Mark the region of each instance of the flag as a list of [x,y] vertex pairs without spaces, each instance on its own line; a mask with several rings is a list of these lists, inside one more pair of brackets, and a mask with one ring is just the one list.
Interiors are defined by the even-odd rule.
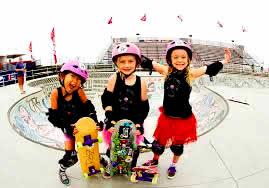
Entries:
[[31,59],[33,59],[32,52],[32,40],[29,45],[29,51],[31,55]]
[[29,45],[29,52],[32,52],[32,40]]
[[139,20],[143,21],[146,21],[146,14],[144,14],[144,16]]
[[243,26],[242,27],[242,32],[247,32],[246,28]]
[[111,16],[107,23],[108,24],[112,24],[112,18]]
[[177,17],[182,23],[183,21],[183,19],[181,15],[178,15]]
[[223,28],[223,24],[219,21],[217,21],[217,23],[219,27]]
[[51,39],[54,43],[55,41],[55,33],[54,26],[51,33]]
[[53,43],[53,51],[54,61],[56,65],[57,63],[56,48],[55,35],[55,31],[54,26],[51,33],[51,39]]

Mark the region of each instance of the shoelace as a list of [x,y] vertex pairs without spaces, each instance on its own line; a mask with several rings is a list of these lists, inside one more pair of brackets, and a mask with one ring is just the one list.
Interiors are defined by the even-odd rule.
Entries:
[[61,179],[64,181],[64,180],[68,179],[68,178],[65,172],[60,172]]

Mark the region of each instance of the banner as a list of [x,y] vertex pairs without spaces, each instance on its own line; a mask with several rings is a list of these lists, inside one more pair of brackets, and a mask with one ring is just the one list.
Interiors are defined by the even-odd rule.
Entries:
[[51,39],[53,43],[53,51],[54,61],[56,65],[57,63],[56,48],[55,35],[55,31],[54,26],[51,33]]

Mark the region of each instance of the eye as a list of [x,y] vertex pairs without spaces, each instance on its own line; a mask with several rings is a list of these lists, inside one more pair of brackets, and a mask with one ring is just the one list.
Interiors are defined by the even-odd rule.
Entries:
[[73,65],[74,68],[78,68],[78,66],[77,65]]
[[130,47],[129,43],[128,45],[127,43],[126,47]]
[[175,41],[174,41],[169,44],[175,44]]

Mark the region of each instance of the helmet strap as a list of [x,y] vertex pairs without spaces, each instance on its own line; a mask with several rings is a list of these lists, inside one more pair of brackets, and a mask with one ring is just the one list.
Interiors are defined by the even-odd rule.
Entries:
[[125,79],[132,75],[136,70],[136,68],[134,71],[129,74],[126,74],[120,71],[120,72],[123,76],[124,82],[125,80]]
[[72,93],[68,93],[64,85],[64,79],[62,80],[60,79],[59,81],[61,85],[64,89],[65,91],[65,95],[63,95],[64,98]]

